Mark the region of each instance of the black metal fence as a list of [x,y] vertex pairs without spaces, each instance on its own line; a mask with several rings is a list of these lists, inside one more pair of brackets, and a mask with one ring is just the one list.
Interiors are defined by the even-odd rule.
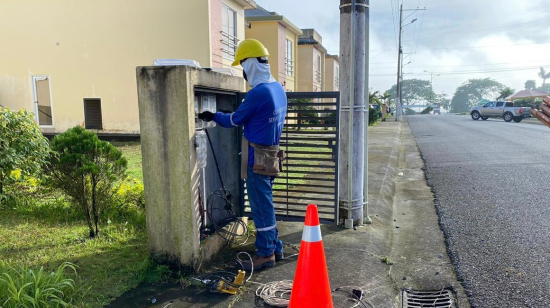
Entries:
[[[275,179],[273,189],[273,197],[277,220],[304,220],[307,204],[317,204],[321,221],[327,223],[336,223],[338,215],[338,153],[339,119],[339,92],[287,92],[288,110],[284,129],[280,143],[281,149],[285,150],[286,156],[283,173]],[[243,203],[243,211],[246,216],[251,214],[248,199],[246,195],[246,184],[243,183],[244,198]]]

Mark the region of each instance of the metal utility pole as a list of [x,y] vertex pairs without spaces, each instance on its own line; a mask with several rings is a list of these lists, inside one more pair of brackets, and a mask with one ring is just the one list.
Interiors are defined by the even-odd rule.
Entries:
[[397,77],[396,90],[396,101],[397,107],[395,121],[399,121],[402,112],[402,108],[400,90],[401,67],[402,47],[401,48],[402,42],[402,22],[403,6],[401,3],[400,7],[399,30],[398,54],[398,56]]
[[402,57],[403,53],[402,46],[402,32],[404,27],[413,23],[418,20],[415,18],[409,23],[403,26],[403,21],[412,15],[412,13],[408,16],[403,19],[403,11],[413,11],[426,10],[426,8],[422,9],[416,8],[418,9],[409,9],[403,10],[403,6],[401,3],[400,7],[399,28],[398,56],[398,60],[397,81],[396,88],[397,108],[396,121],[399,121],[402,114],[402,87],[401,83],[402,79]]
[[367,0],[341,0],[340,11],[340,54],[341,58],[340,73],[341,78],[340,135],[340,146],[339,153],[340,157],[339,174],[339,204],[346,228],[351,228],[355,225],[362,225],[364,221],[364,183],[366,166],[365,155],[366,144],[365,131],[365,126],[368,120],[365,116],[368,112],[368,99],[367,86],[365,77],[368,73],[366,69],[366,51],[369,42],[365,42],[366,35],[366,14],[368,6]]
[[[431,90],[430,95],[430,99],[429,103],[432,104],[433,104],[432,100],[433,86],[433,77],[435,73],[433,72],[429,72],[431,71],[424,70],[424,72],[429,73],[431,77],[430,80],[430,84]],[[440,74],[436,74],[435,76],[440,76]]]

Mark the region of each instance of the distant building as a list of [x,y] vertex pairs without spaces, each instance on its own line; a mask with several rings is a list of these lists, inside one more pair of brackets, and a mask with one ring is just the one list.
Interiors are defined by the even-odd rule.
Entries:
[[339,60],[339,56],[335,55],[326,54],[325,59],[325,80],[324,91],[339,91],[339,64],[340,66]]
[[234,56],[237,45],[245,38],[245,9],[256,8],[254,0],[139,0],[98,1],[88,0],[61,0],[55,1],[29,0],[25,1],[0,1],[0,43],[0,104],[11,109],[25,108],[37,114],[37,121],[45,133],[62,132],[76,125],[112,133],[139,133],[136,75],[136,66],[151,65],[158,58],[191,59],[198,61],[202,67],[229,68]]
[[325,56],[327,51],[322,44],[322,37],[313,29],[302,29],[303,33],[298,39],[298,60],[299,64],[298,69],[298,91],[307,92],[317,92],[324,91],[325,81],[324,83]]
[[248,26],[245,31],[246,38],[252,38],[261,41],[270,53],[269,61],[272,75],[286,90],[292,92],[297,91],[298,60],[296,53],[297,49],[298,36],[303,32],[285,17],[274,12],[270,12],[259,6],[257,8],[245,10],[245,16]]

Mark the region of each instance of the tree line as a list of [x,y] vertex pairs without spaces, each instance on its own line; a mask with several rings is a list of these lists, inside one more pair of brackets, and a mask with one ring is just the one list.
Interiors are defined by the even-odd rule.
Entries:
[[[500,100],[516,93],[516,90],[509,87],[491,78],[480,78],[476,79],[470,79],[458,87],[452,97],[448,98],[446,94],[438,94],[433,91],[430,81],[418,79],[407,79],[402,81],[402,99],[403,105],[425,104],[426,102],[439,104],[444,108],[454,113],[467,112],[480,101],[483,99],[496,100]],[[542,85],[537,87],[537,80],[527,80],[524,85],[525,89],[530,90],[537,89],[546,92],[550,92],[550,84],[546,84],[546,80],[550,78],[550,74],[542,66],[538,75],[542,80]],[[384,93],[384,101],[388,98],[387,104],[395,103],[397,86],[395,84]],[[534,99],[527,99],[525,100],[517,100],[515,103],[522,106],[534,107],[536,105]]]

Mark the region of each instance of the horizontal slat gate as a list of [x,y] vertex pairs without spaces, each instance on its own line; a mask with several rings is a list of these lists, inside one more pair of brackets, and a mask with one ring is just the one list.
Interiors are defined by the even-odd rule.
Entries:
[[[338,147],[339,125],[339,92],[287,92],[288,110],[284,129],[280,143],[281,149],[285,150],[287,156],[284,166],[284,172],[274,180],[273,193],[274,206],[278,220],[304,220],[307,205],[312,203],[317,205],[322,222],[335,224],[337,215],[338,193]],[[243,210],[245,215],[251,216],[248,198],[246,194],[246,183],[243,182]]]

